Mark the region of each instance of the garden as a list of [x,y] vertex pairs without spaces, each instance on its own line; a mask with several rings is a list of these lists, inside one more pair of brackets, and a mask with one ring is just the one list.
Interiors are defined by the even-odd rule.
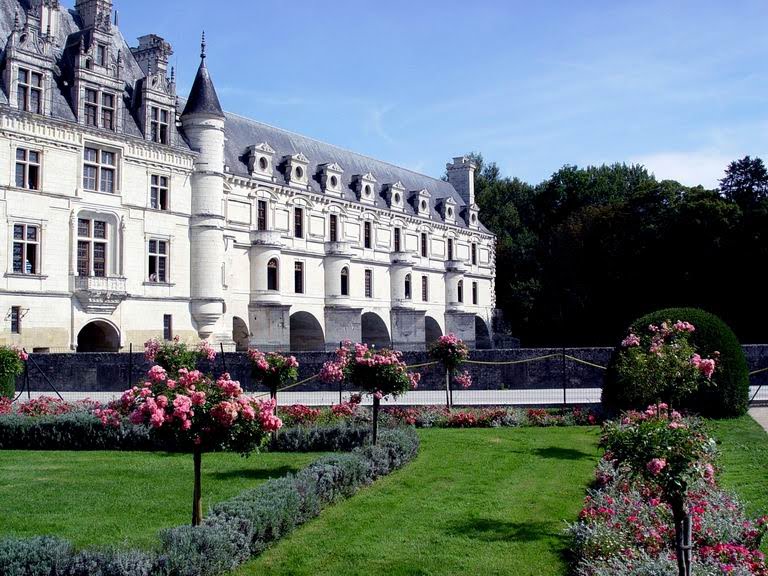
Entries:
[[[428,406],[408,407],[381,406],[381,401],[419,386],[419,375],[395,352],[344,342],[319,374],[323,380],[352,382],[361,393],[330,407],[276,406],[275,395],[297,380],[297,360],[288,354],[249,351],[254,378],[271,392],[251,395],[227,374],[200,374],[197,361],[216,354],[207,344],[149,341],[145,353],[155,363],[145,378],[110,405],[45,398],[14,402],[13,390],[0,399],[0,574],[17,575],[413,574],[734,575],[768,575],[765,562],[768,501],[768,434],[746,414],[746,368],[734,335],[715,318],[696,310],[660,311],[634,323],[616,350],[607,374],[602,406],[546,408]],[[446,372],[446,389],[473,386],[461,368],[471,352],[453,335],[443,337],[430,353]],[[0,349],[1,374],[16,374],[23,368],[24,350]],[[374,400],[369,408],[360,401],[365,394]]]

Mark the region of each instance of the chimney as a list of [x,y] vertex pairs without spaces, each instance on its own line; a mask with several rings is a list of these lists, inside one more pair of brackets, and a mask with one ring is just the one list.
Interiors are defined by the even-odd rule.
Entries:
[[447,173],[449,182],[461,196],[467,206],[471,206],[475,203],[474,184],[474,174],[477,167],[468,156],[463,156],[454,158],[452,163],[446,164]]
[[160,73],[164,76],[167,76],[168,61],[173,52],[171,45],[161,37],[154,34],[149,34],[139,38],[139,46],[131,49],[132,54],[146,76]]
[[75,9],[84,29],[95,27],[99,28],[107,32],[111,30],[112,20],[112,0],[76,0]]

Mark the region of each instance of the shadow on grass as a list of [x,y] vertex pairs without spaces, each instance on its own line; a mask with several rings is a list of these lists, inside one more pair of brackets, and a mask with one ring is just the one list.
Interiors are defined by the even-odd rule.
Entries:
[[209,476],[221,480],[235,479],[264,480],[283,477],[289,473],[297,473],[302,468],[291,466],[281,466],[279,467],[266,469],[248,468],[242,468],[223,471],[215,471],[210,473]]
[[526,522],[512,522],[482,518],[476,518],[451,525],[448,531],[454,535],[459,535],[486,542],[531,542],[543,540],[555,540],[553,547],[559,549],[566,543],[566,538],[562,532],[562,527],[559,523],[530,521]]
[[534,449],[531,453],[543,458],[563,460],[582,460],[584,459],[595,460],[598,458],[593,454],[592,454],[578,450],[567,448],[551,447]]

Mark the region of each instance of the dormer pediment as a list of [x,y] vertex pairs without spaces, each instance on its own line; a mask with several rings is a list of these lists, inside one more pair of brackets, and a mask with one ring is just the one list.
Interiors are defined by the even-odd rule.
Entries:
[[286,179],[290,185],[297,185],[304,186],[308,185],[308,177],[307,168],[309,161],[303,153],[299,152],[295,154],[284,156],[285,166],[286,167],[285,172]]
[[343,168],[337,163],[333,162],[319,165],[319,171],[321,186],[324,193],[335,196],[341,197],[343,193],[342,181],[341,177],[344,172]]
[[428,190],[422,189],[412,193],[412,201],[415,212],[420,216],[429,217],[430,213],[430,205],[431,195]]
[[360,202],[372,205],[375,203],[376,187],[377,181],[374,175],[370,172],[353,176],[353,187]]
[[446,223],[454,223],[456,218],[456,209],[457,203],[452,197],[448,197],[441,201],[439,211],[441,216]]
[[404,202],[406,190],[405,186],[399,181],[392,183],[388,183],[383,186],[384,193],[384,197],[387,202],[388,207],[393,210],[402,211],[404,207]]

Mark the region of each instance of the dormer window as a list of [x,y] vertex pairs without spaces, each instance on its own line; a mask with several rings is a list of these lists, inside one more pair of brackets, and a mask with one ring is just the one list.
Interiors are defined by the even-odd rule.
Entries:
[[303,154],[300,153],[286,157],[286,178],[291,185],[305,185],[308,183],[307,174],[307,168],[309,161]]
[[361,175],[353,176],[354,188],[360,201],[371,205],[375,203],[376,188],[376,179],[371,172]]
[[252,176],[263,176],[273,179],[272,168],[272,159],[275,151],[265,142],[256,145],[248,146],[247,152],[249,171]]
[[258,162],[259,168],[262,171],[266,171],[270,165],[265,157],[261,157]]
[[390,209],[401,211],[403,210],[404,199],[406,190],[403,184],[399,181],[394,183],[389,183],[384,185],[384,196]]
[[96,62],[99,66],[106,67],[107,63],[107,47],[102,44],[97,44],[96,49]]
[[321,164],[319,167],[320,180],[322,189],[325,194],[341,197],[343,193],[342,186],[342,181],[341,177],[344,171],[340,165],[334,162],[332,163]]
[[23,68],[19,68],[18,73],[17,98],[18,106],[19,110],[40,114],[42,113],[42,74]]
[[414,194],[412,202],[417,215],[428,218],[430,215],[430,202],[431,194],[426,189],[422,189]]
[[109,130],[115,131],[116,101],[115,95],[107,92],[103,92],[93,89],[85,89],[84,100],[84,122],[86,126],[99,127]]
[[170,114],[168,110],[153,106],[150,109],[150,130],[151,140],[156,143],[165,144],[169,144],[169,122]]

